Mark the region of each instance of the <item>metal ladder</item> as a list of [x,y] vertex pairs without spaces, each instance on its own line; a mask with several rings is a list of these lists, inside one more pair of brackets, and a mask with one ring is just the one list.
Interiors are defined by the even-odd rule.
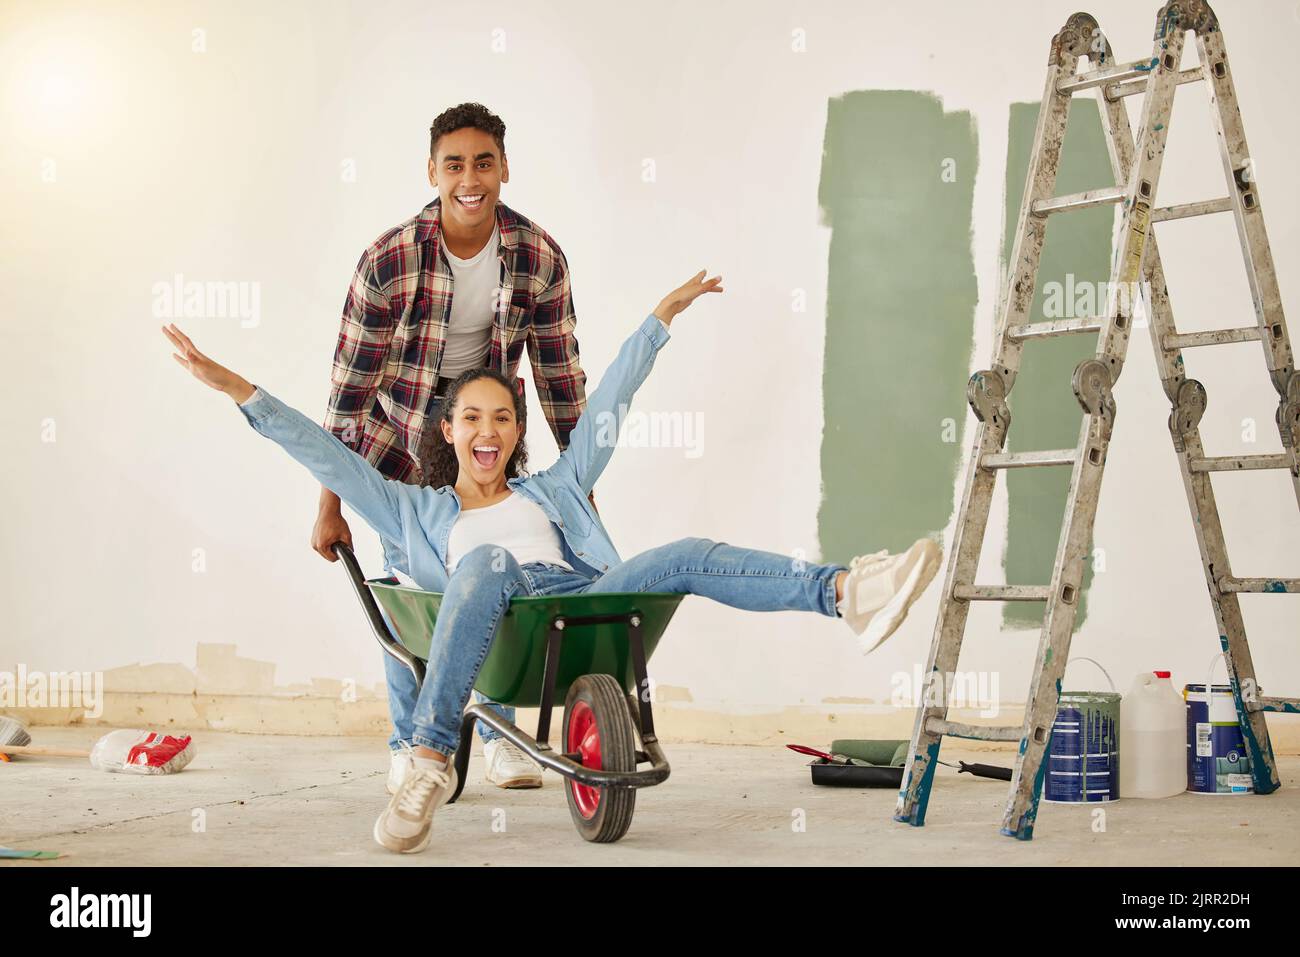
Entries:
[[[1300,504],[1300,373],[1296,372],[1228,61],[1216,16],[1202,0],[1172,0],[1158,11],[1152,55],[1133,63],[1116,63],[1094,18],[1075,13],[1053,39],[1049,67],[998,325],[996,352],[991,367],[972,375],[966,393],[978,422],[926,671],[930,685],[921,696],[894,820],[923,826],[943,735],[989,741],[1020,741],[1001,834],[1031,840],[1046,767],[1045,760],[1070,644],[1116,408],[1113,391],[1124,362],[1137,297],[1121,295],[1145,276],[1152,294],[1145,308],[1166,394],[1173,405],[1168,425],[1178,457],[1257,793],[1270,793],[1280,784],[1263,712],[1300,710],[1300,699],[1261,696],[1238,603],[1239,592],[1300,593],[1300,579],[1236,578],[1231,571],[1209,473],[1254,469],[1288,469]],[[1023,726],[976,727],[947,720],[947,681],[956,669],[968,612],[972,601],[1040,601],[1046,604]],[[1234,215],[1254,302],[1255,326],[1184,334],[1176,332],[1151,223],[1228,211]],[[974,583],[997,473],[1008,468],[1071,466],[1073,470],[1050,585],[982,585]],[[1281,398],[1276,417],[1283,453],[1208,458],[1197,429],[1207,401],[1203,384],[1185,376],[1181,349],[1260,340],[1270,377]],[[1118,204],[1123,212],[1104,314],[1096,318],[1029,321],[1049,216],[1104,204]],[[1007,399],[1016,379],[1024,342],[1041,338],[1097,332],[1096,354],[1076,366],[1072,386],[1084,414],[1075,448],[1012,453],[1003,451],[1011,421]],[[1202,80],[1208,84],[1229,195],[1222,198],[1170,207],[1154,206],[1175,89],[1180,84]],[[1097,88],[1116,186],[1062,196],[1053,194],[1072,95]],[[1122,98],[1144,93],[1141,125],[1135,146]],[[1201,65],[1179,69],[1187,32],[1195,32]],[[1075,73],[1081,58],[1088,58],[1089,71]]]

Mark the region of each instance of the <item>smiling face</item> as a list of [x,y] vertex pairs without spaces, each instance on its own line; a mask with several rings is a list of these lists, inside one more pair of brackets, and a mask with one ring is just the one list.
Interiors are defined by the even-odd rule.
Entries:
[[473,127],[466,127],[441,136],[436,144],[436,156],[429,159],[429,179],[439,192],[443,217],[450,220],[454,228],[464,234],[486,228],[490,230],[502,183],[508,182],[509,172],[505,158],[492,135]]
[[460,472],[457,484],[464,480],[480,485],[490,485],[503,480],[503,473],[523,433],[515,412],[513,397],[504,386],[490,378],[479,378],[465,384],[459,390],[450,423],[444,419],[441,423],[444,439],[454,446]]

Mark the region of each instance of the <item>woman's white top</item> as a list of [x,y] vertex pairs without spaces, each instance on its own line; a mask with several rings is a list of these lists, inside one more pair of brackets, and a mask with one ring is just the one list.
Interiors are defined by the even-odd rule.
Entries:
[[505,548],[520,565],[536,562],[547,562],[572,570],[572,566],[562,558],[562,542],[559,531],[547,517],[540,506],[523,496],[512,492],[509,497],[493,505],[461,511],[450,532],[446,565],[448,573],[452,573],[462,557],[478,545],[487,543]]

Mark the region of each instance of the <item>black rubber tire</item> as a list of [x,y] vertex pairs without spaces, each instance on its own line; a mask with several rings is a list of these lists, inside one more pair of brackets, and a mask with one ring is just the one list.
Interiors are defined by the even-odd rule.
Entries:
[[[602,769],[629,772],[636,770],[634,730],[625,694],[616,680],[610,675],[596,674],[581,677],[571,685],[566,698],[563,726],[563,745],[565,753],[572,753],[577,747],[569,742],[570,720],[575,704],[581,700],[591,709],[600,738]],[[572,780],[566,780],[565,792],[572,820],[580,835],[589,842],[612,843],[622,838],[630,827],[635,807],[636,790],[632,788],[600,788],[599,803],[591,819],[584,817],[578,806]]]

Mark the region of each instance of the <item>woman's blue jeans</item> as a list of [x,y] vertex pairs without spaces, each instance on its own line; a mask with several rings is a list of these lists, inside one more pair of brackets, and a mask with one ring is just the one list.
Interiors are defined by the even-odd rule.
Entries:
[[835,576],[847,567],[837,564],[814,564],[782,554],[738,547],[702,538],[686,538],[648,550],[618,565],[595,579],[560,566],[537,562],[521,566],[505,548],[489,544],[477,546],[462,558],[449,580],[436,621],[426,675],[413,710],[414,743],[447,755],[457,750],[462,714],[512,596],[612,592],[662,592],[701,595],[730,606],[751,611],[804,610],[836,618]]
[[[412,745],[414,708],[420,689],[410,669],[384,651],[382,655],[385,673],[390,717],[393,723],[393,730],[388,741],[391,751]],[[487,697],[475,692],[476,701],[487,705],[512,724],[515,720],[515,709],[492,702]],[[480,721],[477,725],[478,734],[484,743],[501,737],[500,733]],[[389,549],[388,543],[381,538],[384,547],[385,573],[392,575],[393,554]],[[392,634],[396,634],[396,628],[381,604],[380,612]]]

